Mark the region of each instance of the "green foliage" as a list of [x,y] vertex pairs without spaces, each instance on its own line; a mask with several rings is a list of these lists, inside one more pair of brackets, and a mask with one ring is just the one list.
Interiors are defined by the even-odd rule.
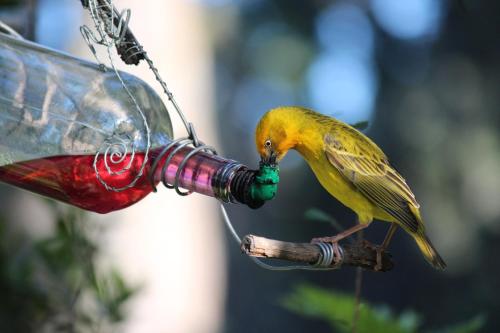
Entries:
[[455,325],[453,325],[447,328],[436,330],[429,331],[429,333],[472,333],[479,332],[486,324],[486,317],[483,315],[477,315],[471,319]]
[[[283,299],[282,304],[288,309],[296,313],[309,317],[320,319],[327,321],[335,332],[351,332],[352,328],[352,322],[355,306],[355,298],[351,295],[337,291],[329,290],[308,285],[300,285],[292,293]],[[406,311],[398,315],[394,314],[388,306],[376,306],[366,303],[362,303],[360,307],[359,318],[356,326],[358,333],[412,333],[421,332],[420,327],[422,321],[422,317],[414,311]],[[478,332],[485,324],[485,318],[482,316],[478,316],[470,320],[460,324],[429,332],[436,333],[471,333]]]
[[[327,320],[332,327],[339,332],[350,332],[354,310],[355,300],[353,296],[339,292],[304,285],[298,287],[294,292],[284,300],[284,305],[289,309],[295,312],[311,317]],[[376,308],[366,304],[362,304],[360,308],[359,319],[357,326],[359,333],[369,332],[372,333],[406,333],[415,332],[417,327],[420,322],[418,315],[413,312],[406,312],[397,317],[392,314],[387,308]]]
[[312,208],[310,209],[309,209],[305,212],[304,217],[309,220],[314,221],[328,223],[332,223],[332,221],[336,221],[333,218],[322,210],[316,208]]
[[0,221],[0,290],[3,296],[0,305],[0,331],[5,332],[68,332],[107,331],[124,319],[123,306],[135,292],[116,270],[111,269],[107,272],[98,271],[95,262],[99,249],[92,236],[97,231],[96,226],[89,221],[82,211],[73,208],[62,210],[53,207],[56,220],[54,234],[39,241],[34,242],[21,235],[16,235],[14,240],[4,227],[6,221]]

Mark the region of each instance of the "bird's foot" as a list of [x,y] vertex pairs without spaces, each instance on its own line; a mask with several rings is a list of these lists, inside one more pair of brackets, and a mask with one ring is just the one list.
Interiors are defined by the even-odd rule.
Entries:
[[329,237],[325,237],[313,238],[311,241],[311,243],[318,243],[322,242],[327,243],[339,243],[337,242],[341,240],[341,238],[337,236],[333,236]]
[[311,241],[312,244],[323,243],[329,243],[333,246],[332,247],[334,253],[334,257],[333,260],[335,265],[341,264],[343,257],[339,248],[338,242],[340,238],[336,236],[332,236],[334,237],[327,237],[313,238]]

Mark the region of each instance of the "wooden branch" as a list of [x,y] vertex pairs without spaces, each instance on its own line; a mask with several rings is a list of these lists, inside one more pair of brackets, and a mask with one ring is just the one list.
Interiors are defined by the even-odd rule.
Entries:
[[[313,264],[318,261],[321,251],[317,245],[310,243],[295,243],[269,239],[254,235],[246,235],[243,239],[241,245],[241,250],[249,256],[284,260],[302,263]],[[344,255],[342,265],[356,266],[375,271],[388,271],[392,269],[394,265],[388,252],[382,252],[381,268],[376,270],[377,260],[377,248],[378,247],[364,240],[353,244],[347,243],[339,246],[341,247]]]

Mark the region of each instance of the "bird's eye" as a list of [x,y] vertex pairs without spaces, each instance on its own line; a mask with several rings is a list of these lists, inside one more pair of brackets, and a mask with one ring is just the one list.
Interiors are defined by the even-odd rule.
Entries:
[[266,140],[264,144],[266,148],[267,146],[267,148],[271,147],[272,144],[270,140]]

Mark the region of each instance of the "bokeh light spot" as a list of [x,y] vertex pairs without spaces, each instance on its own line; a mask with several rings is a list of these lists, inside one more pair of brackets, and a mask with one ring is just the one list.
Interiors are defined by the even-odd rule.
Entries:
[[75,30],[78,34],[78,30],[74,29],[69,29],[66,27],[77,27],[83,23],[81,5],[76,1],[72,2],[55,0],[40,0],[37,9],[36,34],[37,42],[50,47],[58,49],[64,49],[68,47],[75,38]]
[[377,88],[377,83],[373,69],[370,65],[365,62],[352,57],[342,55],[338,56],[326,53],[318,58],[311,66],[308,75],[308,91],[313,107],[321,113],[333,115],[344,121],[351,123],[368,120],[371,116],[374,106]]
[[321,13],[316,22],[316,35],[318,40],[322,46],[332,52],[337,52],[348,53],[353,56],[357,56],[366,58],[372,55],[374,47],[374,33],[371,23],[363,11],[358,6],[343,3],[341,4],[334,4]]
[[431,38],[435,36],[439,30],[439,25],[442,14],[442,2],[438,0],[371,0],[371,5],[374,15],[378,22],[385,31],[391,35],[398,38],[405,39]]

